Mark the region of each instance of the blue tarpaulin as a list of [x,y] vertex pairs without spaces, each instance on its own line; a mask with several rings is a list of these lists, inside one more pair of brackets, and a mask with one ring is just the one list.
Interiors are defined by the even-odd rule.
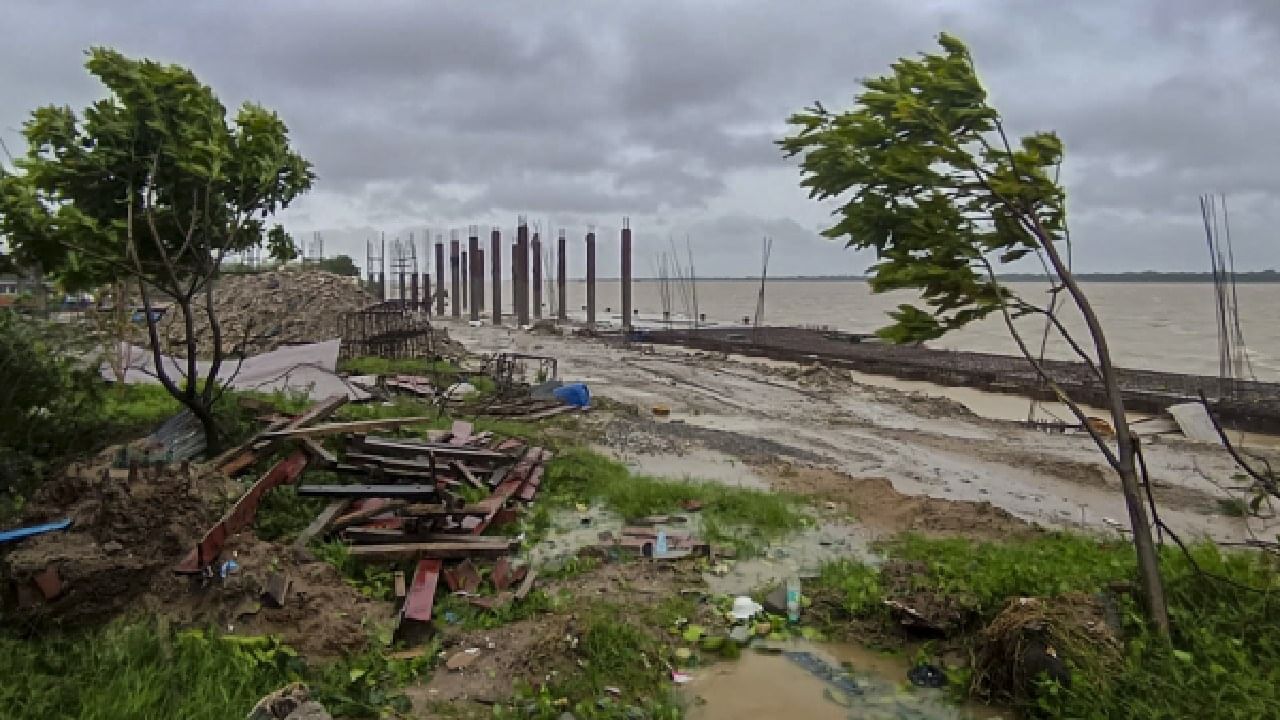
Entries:
[[67,529],[72,523],[71,518],[65,518],[58,521],[0,532],[0,543],[10,542],[45,533]]
[[582,383],[574,383],[564,385],[553,390],[553,395],[563,403],[567,405],[578,407],[585,407],[589,406],[590,400],[590,393],[586,385]]

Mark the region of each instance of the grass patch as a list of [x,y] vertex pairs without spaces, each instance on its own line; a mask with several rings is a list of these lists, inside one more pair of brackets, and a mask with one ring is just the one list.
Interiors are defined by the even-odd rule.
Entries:
[[408,701],[395,689],[427,670],[428,661],[395,662],[376,652],[353,656],[333,665],[309,666],[295,652],[270,637],[224,637],[198,630],[169,633],[152,623],[120,621],[88,632],[46,635],[32,641],[0,636],[0,669],[7,681],[0,684],[0,707],[5,717],[93,720],[144,719],[222,720],[243,717],[260,697],[291,681],[307,682],[314,696],[337,716],[376,718],[391,710],[406,710]]
[[[284,485],[275,488],[264,495],[257,511],[254,522],[254,530],[256,535],[263,540],[284,542],[293,540],[321,511],[327,504],[327,499],[316,497],[306,497],[299,495],[295,485]],[[312,470],[308,475],[307,481],[312,482],[315,478],[327,474]]]
[[[310,546],[316,557],[334,566],[347,582],[369,598],[388,601],[394,600],[394,571],[398,568],[390,566],[386,562],[367,563],[352,557],[346,544],[339,540],[314,543]],[[398,569],[406,572],[406,578],[413,576],[406,566]]]
[[[655,614],[663,610],[658,607],[636,619],[636,608],[600,602],[582,610],[580,630],[574,651],[577,667],[575,671],[557,676],[540,692],[524,691],[510,708],[496,708],[495,718],[532,718],[536,720],[555,720],[567,711],[579,719],[620,720],[640,717],[658,720],[675,720],[683,714],[667,674],[667,665],[672,659],[672,649],[665,636],[652,629],[665,627]],[[619,693],[615,698],[606,688],[616,688]]]
[[692,502],[701,503],[706,535],[713,540],[727,540],[740,545],[758,539],[773,539],[802,526],[806,520],[796,498],[785,494],[733,487],[712,482],[695,480],[673,480],[631,475],[625,465],[584,448],[571,448],[560,453],[549,465],[547,472],[548,499],[563,505],[580,502],[596,502],[626,518],[683,511],[685,505]]
[[437,602],[433,613],[438,624],[442,627],[446,625],[458,625],[467,630],[489,630],[560,609],[566,601],[566,597],[559,595],[551,595],[542,590],[534,590],[522,600],[514,600],[506,605],[489,609],[480,608],[469,603],[464,599],[453,595],[446,595]]
[[[1270,717],[1280,705],[1280,687],[1275,668],[1280,666],[1280,617],[1275,606],[1280,580],[1274,557],[1252,552],[1223,552],[1208,543],[1191,549],[1198,566],[1231,582],[1225,582],[1200,574],[1177,548],[1164,548],[1162,562],[1173,632],[1169,642],[1150,632],[1132,598],[1118,596],[1124,630],[1123,670],[1101,680],[1077,673],[1070,687],[1045,682],[1030,714],[1055,718],[1174,718],[1199,717],[1244,718]],[[923,562],[930,570],[921,585],[945,594],[963,594],[977,601],[984,620],[991,620],[1008,598],[1026,596],[1050,597],[1074,592],[1095,593],[1112,582],[1136,582],[1136,568],[1131,546],[1061,533],[1014,543],[982,543],[909,537],[884,546],[889,557]],[[848,613],[862,617],[878,612],[883,595],[878,569],[852,561],[827,564],[818,580],[819,588],[836,593]]]
[[373,356],[366,356],[343,360],[338,363],[339,372],[357,375],[391,375],[395,374],[457,376],[460,372],[460,367],[446,360],[434,360],[427,358],[405,358],[391,359]]

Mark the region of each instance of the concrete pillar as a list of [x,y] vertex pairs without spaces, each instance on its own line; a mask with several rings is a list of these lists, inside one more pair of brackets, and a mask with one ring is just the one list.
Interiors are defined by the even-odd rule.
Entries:
[[437,241],[435,245],[436,284],[436,315],[442,318],[445,314],[445,298],[444,294],[445,284],[445,260],[444,245],[442,236],[437,235]]
[[587,322],[589,326],[594,327],[596,320],[596,257],[595,247],[596,239],[594,230],[586,234],[586,274]]
[[557,276],[558,318],[562,321],[567,320],[567,281],[566,239],[565,232],[562,228],[558,233],[557,248]]
[[481,300],[483,293],[483,264],[479,258],[480,250],[477,229],[472,225],[468,240],[468,268],[470,279],[470,293],[469,298],[470,320],[475,321],[480,320]]
[[460,293],[459,298],[461,309],[465,311],[468,309],[470,301],[470,258],[468,249],[462,246],[460,256]]
[[520,280],[517,292],[517,304],[518,324],[523,327],[530,324],[529,269],[529,236],[527,223],[522,220],[517,232],[517,267]]
[[411,294],[410,300],[411,302],[410,306],[412,310],[416,312],[420,309],[419,300],[419,278],[417,272],[411,274],[410,290]]
[[450,239],[450,270],[451,274],[450,295],[451,316],[456,319],[461,319],[461,304],[460,300],[461,292],[460,261],[460,244],[455,233]]
[[623,321],[623,327],[627,329],[632,328],[632,297],[631,293],[632,269],[631,265],[632,245],[632,235],[629,226],[629,219],[624,219],[624,225],[621,231],[621,293]]
[[542,258],[540,233],[534,232],[531,247],[532,279],[532,301],[533,319],[542,319]]
[[432,286],[430,272],[425,272],[421,274],[423,307],[429,316],[432,314],[432,296],[431,292]]
[[501,234],[499,228],[492,228],[491,233],[491,246],[490,250],[491,262],[491,281],[493,286],[492,311],[492,321],[495,326],[502,324],[502,288],[501,259],[502,255]]

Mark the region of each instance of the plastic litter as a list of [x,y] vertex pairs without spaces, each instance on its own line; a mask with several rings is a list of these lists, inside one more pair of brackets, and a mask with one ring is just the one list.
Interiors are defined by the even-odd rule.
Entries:
[[556,399],[567,405],[584,408],[589,406],[590,402],[590,392],[586,384],[582,383],[571,383],[554,389],[552,393]]
[[947,679],[945,674],[941,669],[936,666],[928,664],[920,664],[911,668],[907,673],[907,678],[913,684],[920,687],[937,688],[941,688],[947,684]]
[[228,560],[220,566],[219,573],[220,577],[225,579],[231,574],[237,571],[240,566],[235,560]]
[[742,621],[746,621],[763,610],[763,606],[753,600],[747,596],[739,596],[734,599],[732,608],[730,613],[735,620]]

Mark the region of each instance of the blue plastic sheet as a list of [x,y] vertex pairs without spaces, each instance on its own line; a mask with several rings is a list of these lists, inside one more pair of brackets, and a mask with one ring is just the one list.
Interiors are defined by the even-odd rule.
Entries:
[[0,543],[4,543],[24,539],[28,537],[50,532],[64,530],[71,526],[72,522],[70,518],[65,518],[58,521],[0,532]]

